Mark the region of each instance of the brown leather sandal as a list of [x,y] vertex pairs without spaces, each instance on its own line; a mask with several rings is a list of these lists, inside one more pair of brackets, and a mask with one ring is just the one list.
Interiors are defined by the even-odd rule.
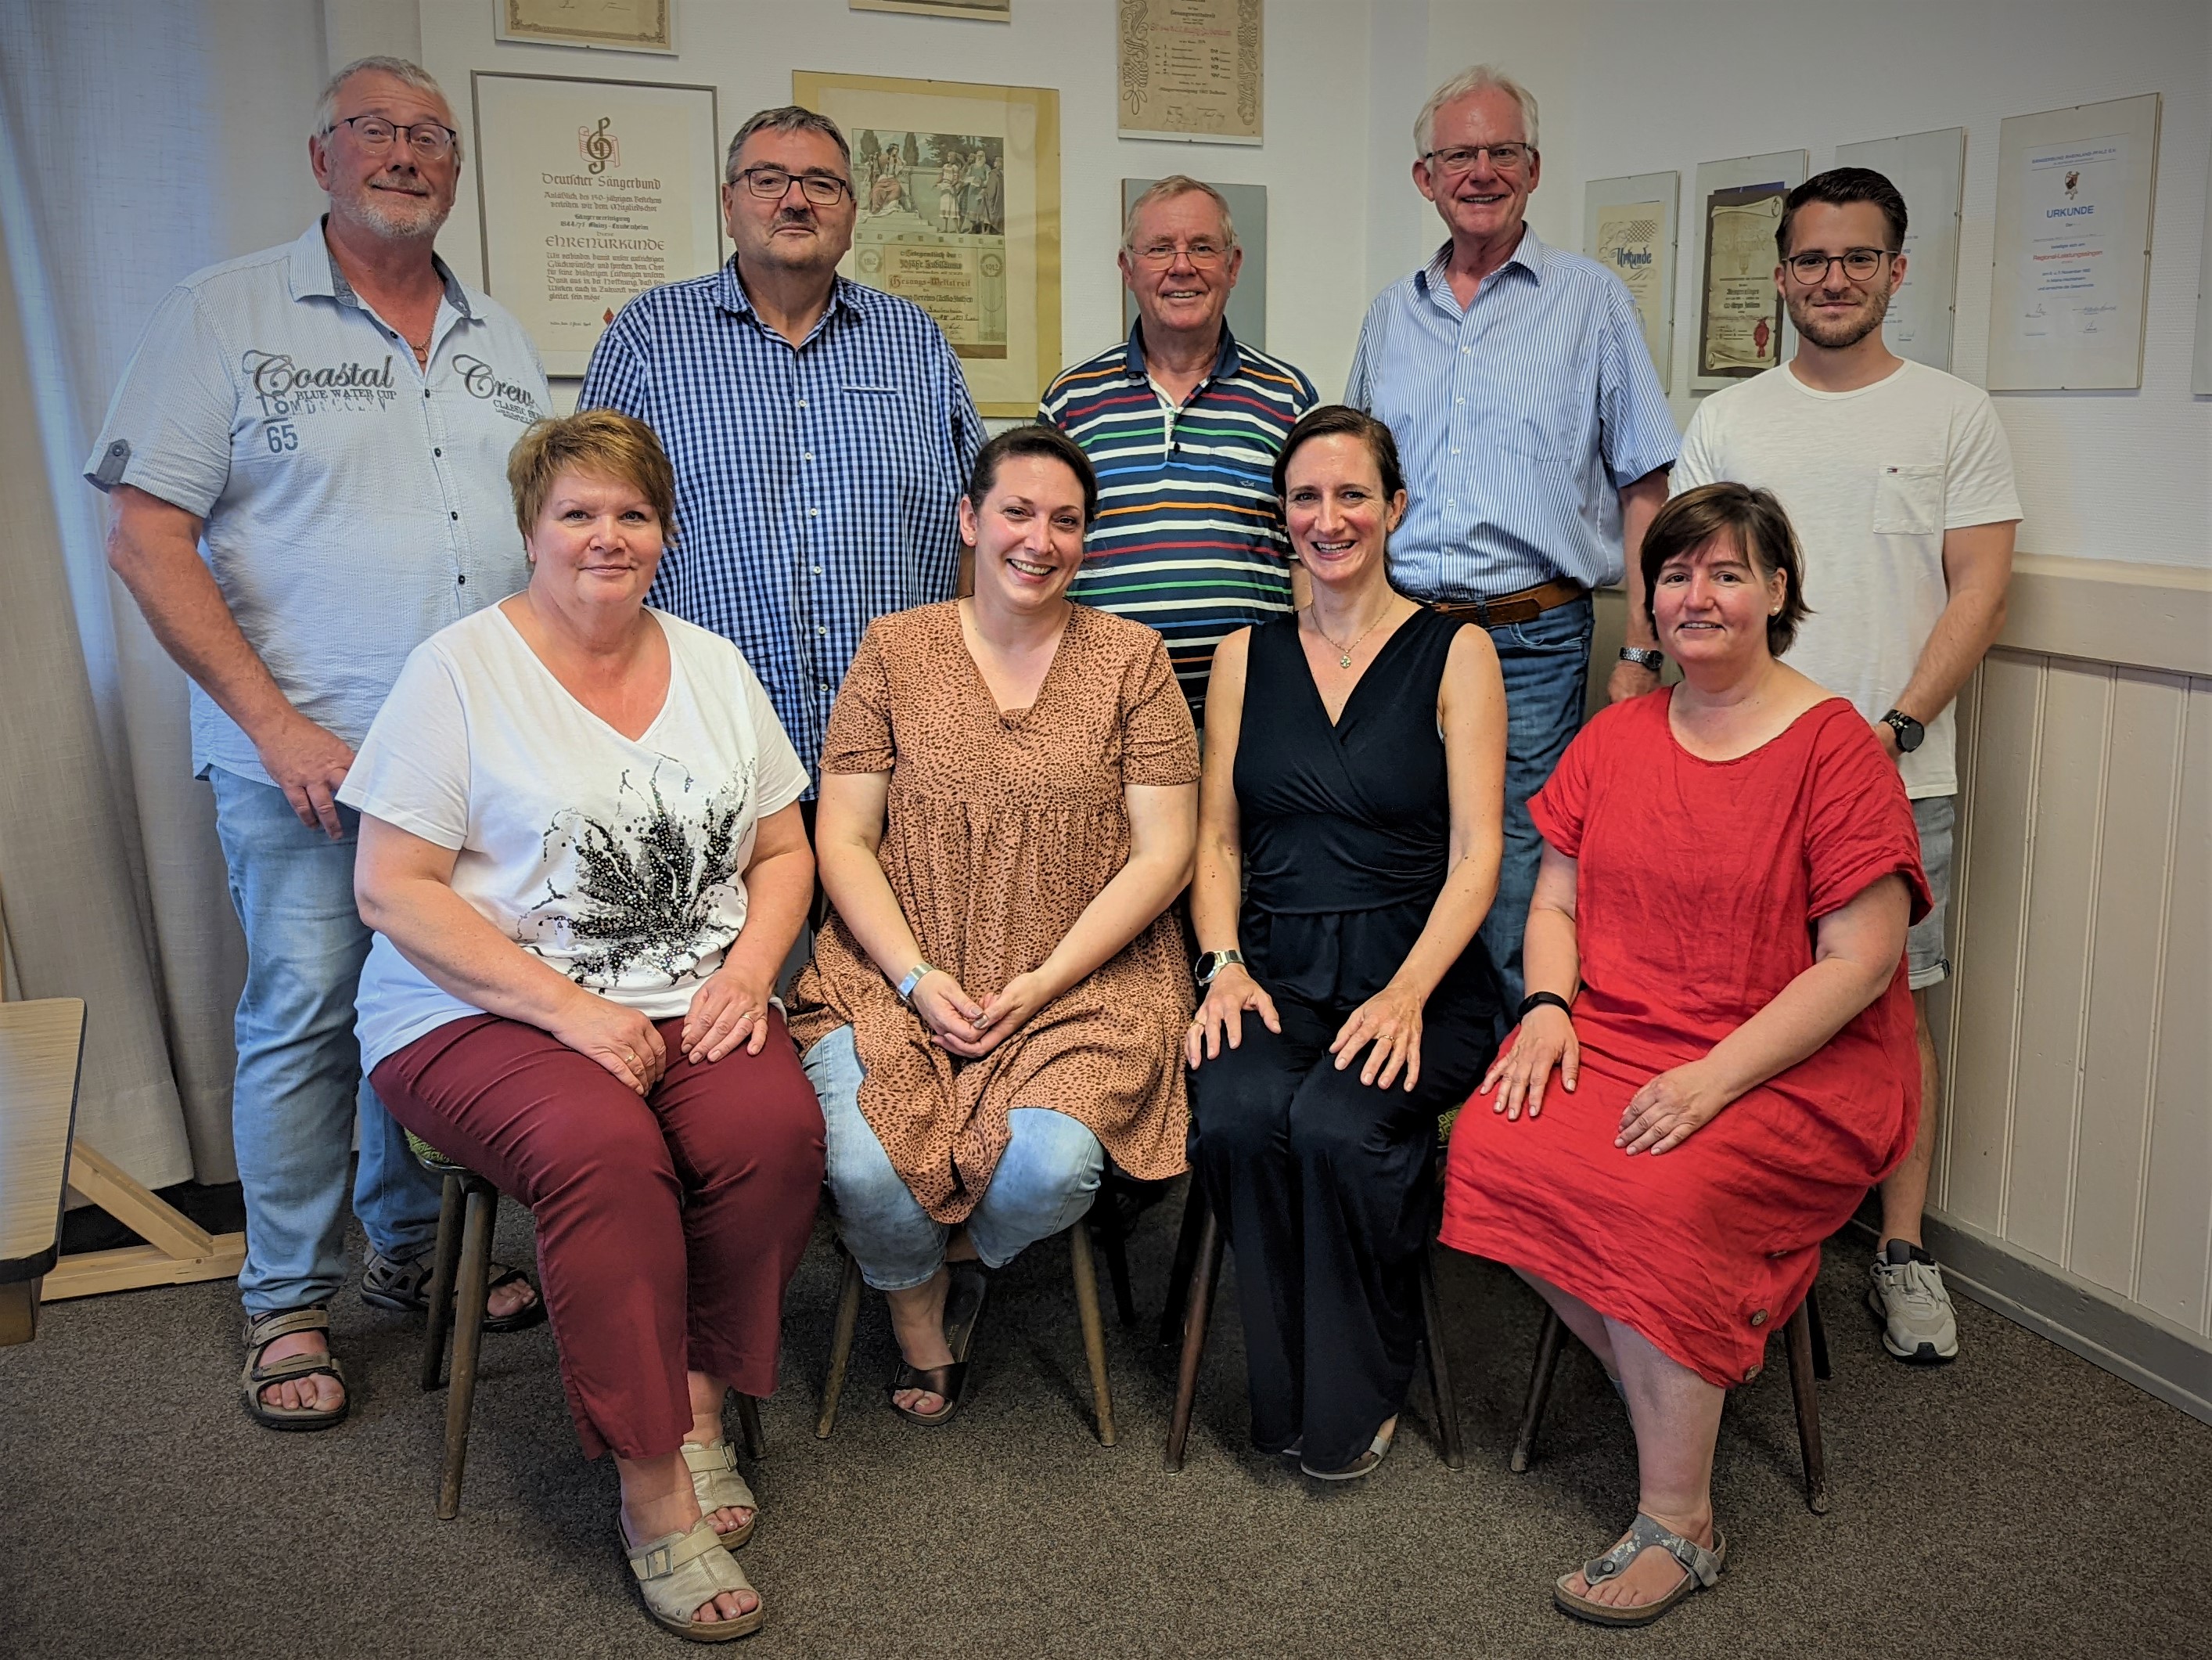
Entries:
[[[301,1353],[264,1364],[261,1356],[268,1345],[282,1336],[308,1330],[329,1331],[330,1322],[326,1305],[319,1304],[246,1317],[244,1339],[247,1353],[240,1379],[241,1397],[247,1414],[265,1428],[283,1432],[312,1432],[334,1427],[348,1417],[352,1394],[335,1355]],[[263,1401],[260,1391],[272,1384],[303,1380],[319,1375],[332,1377],[347,1393],[336,1408],[285,1408]]]

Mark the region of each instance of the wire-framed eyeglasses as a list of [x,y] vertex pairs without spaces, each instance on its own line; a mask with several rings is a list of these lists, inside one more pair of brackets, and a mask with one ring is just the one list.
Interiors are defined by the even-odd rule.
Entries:
[[1492,169],[1502,173],[1514,173],[1528,165],[1536,153],[1535,147],[1521,142],[1507,142],[1496,144],[1454,147],[1425,152],[1420,159],[1434,170],[1446,176],[1456,176],[1471,171],[1486,155]]
[[1808,251],[1792,256],[1785,262],[1799,283],[1807,287],[1816,285],[1825,281],[1832,266],[1840,264],[1847,278],[1862,282],[1874,277],[1886,261],[1901,251],[1860,246],[1835,255]]

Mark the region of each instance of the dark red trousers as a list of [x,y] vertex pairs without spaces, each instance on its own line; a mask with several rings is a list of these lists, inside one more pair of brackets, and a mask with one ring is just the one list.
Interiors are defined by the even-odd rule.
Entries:
[[445,1025],[382,1061],[371,1077],[380,1098],[398,1122],[526,1205],[535,1216],[541,1278],[571,1412],[586,1456],[657,1457],[674,1451],[692,1424],[685,1371],[697,1370],[758,1397],[775,1385],[782,1296],[809,1238],[823,1175],[824,1122],[780,1014],[771,1010],[772,1031],[757,1057],[739,1049],[711,1064],[692,1065],[680,1056],[681,1018],[659,1021],[670,1065],[648,1098],[640,1098],[596,1063],[532,1026],[487,1014]]

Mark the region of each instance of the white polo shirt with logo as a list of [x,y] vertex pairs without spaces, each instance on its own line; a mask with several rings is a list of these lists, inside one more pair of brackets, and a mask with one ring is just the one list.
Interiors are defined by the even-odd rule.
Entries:
[[[295,242],[205,269],[183,280],[157,307],[119,383],[84,475],[102,490],[128,483],[204,520],[201,550],[239,626],[295,708],[356,748],[413,648],[445,626],[522,587],[528,575],[504,469],[510,449],[526,428],[553,408],[537,351],[517,319],[436,263],[445,286],[425,371],[404,341],[361,301],[336,268],[319,219]],[[196,684],[191,690],[192,766],[270,782],[247,735]]]

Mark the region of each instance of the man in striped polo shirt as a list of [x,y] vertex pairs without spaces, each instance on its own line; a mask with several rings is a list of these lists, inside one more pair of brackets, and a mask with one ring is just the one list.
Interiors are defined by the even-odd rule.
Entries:
[[1290,427],[1319,400],[1310,380],[1297,368],[1236,342],[1224,318],[1242,263],[1228,203],[1212,186],[1178,174],[1155,184],[1132,207],[1117,262],[1140,314],[1127,341],[1061,374],[1043,395],[1039,420],[1067,434],[1091,459],[1100,485],[1100,508],[1089,530],[1084,566],[1068,591],[1070,599],[1141,621],[1161,632],[1194,717],[1200,721],[1213,648],[1226,634],[1293,609],[1292,564],[1270,472]]

